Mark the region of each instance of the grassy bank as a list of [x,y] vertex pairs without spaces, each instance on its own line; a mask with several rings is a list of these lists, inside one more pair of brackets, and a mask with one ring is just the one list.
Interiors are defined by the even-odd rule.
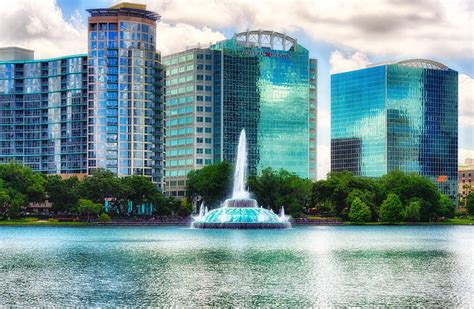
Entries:
[[0,226],[5,225],[45,225],[64,226],[68,226],[89,225],[93,225],[97,223],[79,222],[67,222],[59,221],[56,219],[41,220],[37,218],[29,217],[24,218],[15,219],[7,220],[0,220]]
[[[58,221],[57,219],[41,220],[37,218],[28,217],[24,218],[7,220],[0,220],[0,226],[28,226],[32,225],[39,226],[86,226],[99,225],[95,222],[68,222]],[[452,218],[437,222],[422,222],[408,223],[405,222],[393,224],[396,225],[474,225],[474,217],[469,217],[465,218]],[[387,225],[387,223],[377,222],[369,222],[362,224],[353,224],[347,221],[347,222],[342,221],[341,224],[352,225]],[[293,225],[325,225],[324,221],[316,222],[294,222]],[[115,223],[111,222],[104,225],[128,225],[127,222]],[[151,224],[140,224],[140,222],[132,222],[131,225],[141,225],[145,226]],[[157,222],[150,225],[161,225],[161,224]],[[169,223],[163,223],[162,225],[170,225]]]
[[368,222],[361,224],[355,224],[348,221],[344,224],[351,225],[474,225],[474,217],[469,217],[471,218],[454,218],[446,219],[442,221],[432,222],[416,222],[412,223],[406,222],[401,222],[393,224],[390,224],[382,222]]

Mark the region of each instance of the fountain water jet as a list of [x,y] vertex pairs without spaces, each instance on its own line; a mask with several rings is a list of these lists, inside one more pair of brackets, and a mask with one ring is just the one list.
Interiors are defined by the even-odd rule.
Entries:
[[201,205],[199,216],[195,217],[192,226],[196,228],[241,229],[280,229],[292,227],[288,220],[290,218],[284,214],[283,207],[279,216],[272,211],[259,206],[255,199],[250,198],[250,194],[246,188],[246,175],[248,167],[247,158],[247,145],[245,129],[242,129],[239,139],[233,182],[233,186],[232,197],[226,200],[221,207],[210,211],[206,207],[203,214]]
[[237,155],[235,167],[233,186],[232,199],[238,199],[236,198],[245,199],[249,199],[249,193],[246,189],[246,175],[248,166],[247,159],[247,149],[246,134],[245,129],[242,129],[239,140],[237,151]]

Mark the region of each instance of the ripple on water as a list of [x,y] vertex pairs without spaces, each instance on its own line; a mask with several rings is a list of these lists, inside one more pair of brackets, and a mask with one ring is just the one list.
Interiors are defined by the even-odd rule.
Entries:
[[129,305],[160,306],[236,306],[247,307],[270,306],[293,307],[338,306],[474,306],[474,275],[472,264],[474,257],[473,227],[307,227],[281,231],[208,231],[177,228],[80,228],[48,227],[20,228],[0,227],[0,305],[71,306],[124,306]]

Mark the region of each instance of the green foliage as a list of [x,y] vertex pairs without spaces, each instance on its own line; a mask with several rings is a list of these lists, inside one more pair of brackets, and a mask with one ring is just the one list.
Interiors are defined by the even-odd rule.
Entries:
[[471,192],[466,198],[466,203],[465,208],[469,215],[474,215],[474,192]]
[[370,208],[358,197],[355,197],[351,204],[350,210],[349,213],[349,220],[354,223],[364,223],[370,221],[372,216]]
[[[321,180],[313,184],[312,193],[312,205],[318,209],[326,209],[330,207],[332,213],[345,219],[350,212],[351,205],[355,198],[359,198],[363,202],[369,206],[372,216],[372,220],[377,220],[380,215],[379,207],[386,198],[392,193],[398,195],[402,205],[408,206],[411,201],[416,200],[419,202],[419,221],[431,221],[436,220],[440,217],[453,217],[455,208],[448,197],[443,197],[434,183],[427,178],[414,174],[408,174],[398,171],[393,171],[380,178],[372,179],[361,177],[355,177],[350,173],[346,171],[330,173],[327,180]],[[416,220],[416,216],[409,220]]]
[[451,201],[448,196],[442,194],[440,200],[440,207],[438,213],[439,217],[449,218],[453,218],[455,213],[456,207]]
[[110,222],[110,220],[111,220],[109,215],[106,213],[102,213],[99,217],[99,222]]
[[404,208],[400,199],[397,195],[393,193],[389,193],[386,199],[382,204],[380,208],[380,218],[382,222],[386,222],[391,224],[404,221],[405,216],[405,212]]
[[310,180],[301,178],[294,174],[284,170],[275,171],[270,168],[267,168],[262,171],[261,175],[249,177],[248,182],[249,189],[255,196],[259,204],[265,207],[270,207],[274,212],[278,213],[283,205],[284,206],[288,214],[295,218],[301,217],[305,211],[310,202],[312,184]]
[[372,219],[378,218],[378,207],[383,199],[382,190],[378,181],[373,179],[362,177],[355,177],[348,171],[328,173],[328,180],[321,180],[315,183],[312,188],[311,200],[311,204],[318,208],[322,205],[329,206],[333,214],[343,217],[347,217],[353,200],[357,197],[370,207]]
[[140,205],[145,204],[156,203],[163,200],[163,196],[158,190],[155,184],[148,178],[144,176],[132,175],[134,176],[125,177],[121,179],[121,188],[120,188],[123,198],[127,201],[132,201],[134,208],[133,206],[132,214]]
[[455,211],[455,217],[464,217],[468,215],[466,214],[468,214],[466,209],[459,209]]
[[421,202],[418,200],[414,200],[410,202],[409,203],[406,209],[406,220],[410,221],[411,222],[416,222],[420,220],[420,216]]
[[97,203],[102,203],[107,198],[116,198],[122,200],[125,193],[125,189],[122,183],[119,178],[115,176],[115,174],[108,170],[98,169],[90,176],[85,178],[82,183],[80,193],[81,196]]
[[401,202],[407,205],[409,200],[416,198],[421,201],[420,216],[421,221],[430,221],[438,217],[438,211],[439,213],[441,195],[436,186],[427,178],[414,174],[408,174],[398,171],[393,171],[383,176],[380,180],[384,193],[387,197],[388,193],[393,193],[400,197]]
[[42,175],[34,172],[29,168],[17,164],[11,163],[0,165],[0,215],[5,216],[15,217],[19,215],[29,203],[36,202],[43,202],[46,196],[45,192],[46,178]]
[[88,215],[88,218],[92,213],[92,215],[96,215],[100,212],[101,208],[101,205],[90,200],[81,198],[80,200],[79,198],[77,210],[79,213]]
[[232,167],[228,162],[224,161],[220,163],[206,166],[199,170],[189,172],[187,179],[187,198],[191,201],[200,195],[207,205],[216,206],[219,202],[224,200],[227,195],[227,191],[231,179]]
[[79,198],[79,189],[80,183],[77,177],[72,177],[64,180],[60,177],[55,175],[47,177],[46,191],[48,200],[52,203],[53,211],[72,211],[76,209]]

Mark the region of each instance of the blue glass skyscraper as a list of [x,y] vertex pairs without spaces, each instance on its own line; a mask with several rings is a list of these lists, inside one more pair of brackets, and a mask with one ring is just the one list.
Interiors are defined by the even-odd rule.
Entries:
[[106,168],[119,176],[136,175],[143,175],[151,177],[160,185],[162,179],[163,145],[163,104],[161,100],[161,73],[160,56],[156,51],[156,21],[160,19],[158,14],[146,10],[146,6],[140,4],[123,3],[104,9],[89,9],[90,16],[88,22],[89,27],[88,54],[89,58],[88,93],[89,98],[88,141],[88,163],[89,173],[98,168]]
[[358,176],[377,177],[393,170],[418,173],[431,179],[443,193],[457,200],[458,124],[458,73],[442,64],[431,60],[415,59],[388,64],[371,66],[364,69],[331,75],[331,171],[347,170]]
[[14,47],[0,49],[0,163],[8,163],[13,161],[30,167],[35,171],[47,174],[71,174],[84,175],[87,171],[87,55],[78,55],[40,60],[34,60],[33,51]]

